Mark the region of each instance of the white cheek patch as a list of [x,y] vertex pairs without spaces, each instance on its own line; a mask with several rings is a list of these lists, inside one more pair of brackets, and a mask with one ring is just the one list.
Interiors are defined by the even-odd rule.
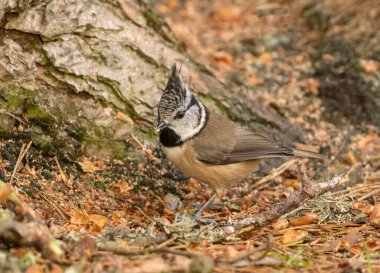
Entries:
[[[185,141],[191,138],[199,133],[205,125],[207,116],[206,110],[203,105],[200,102],[198,105],[199,109],[195,109],[187,114],[189,114],[194,117],[189,119],[186,123],[191,123],[189,124],[184,124],[183,132],[180,132],[180,136],[182,141]],[[199,115],[198,115],[194,112],[193,111],[199,111]]]

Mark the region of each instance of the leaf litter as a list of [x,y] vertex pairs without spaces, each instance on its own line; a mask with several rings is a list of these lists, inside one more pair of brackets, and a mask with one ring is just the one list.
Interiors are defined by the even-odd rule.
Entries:
[[[184,1],[164,0],[153,3],[155,8],[171,26],[180,42],[186,46],[187,54],[207,69],[233,92],[243,92],[247,98],[273,108],[295,126],[304,128],[304,142],[330,156],[331,160],[327,166],[313,166],[315,179],[351,172],[349,184],[338,186],[334,192],[310,200],[272,224],[258,230],[243,230],[228,237],[223,237],[219,227],[191,222],[191,215],[196,209],[190,202],[204,203],[210,195],[210,190],[196,181],[185,178],[168,163],[156,147],[145,147],[136,133],[128,140],[131,158],[106,162],[94,158],[64,159],[43,155],[32,145],[6,140],[0,142],[0,178],[10,186],[0,189],[1,219],[15,224],[7,226],[18,234],[11,245],[1,240],[0,265],[1,272],[133,272],[156,272],[163,271],[186,272],[271,272],[380,272],[379,198],[380,194],[380,146],[378,121],[372,116],[378,109],[371,98],[377,94],[361,90],[361,85],[370,90],[379,85],[378,31],[373,27],[380,10],[368,2],[360,6],[358,1],[324,1],[319,4],[312,1],[302,1],[283,3],[244,1],[217,1],[212,3],[194,0]],[[291,163],[266,177],[255,177],[260,182],[258,187],[249,178],[219,198],[214,206],[208,210],[206,216],[214,218],[222,225],[230,220],[253,214],[273,206],[298,189],[300,182]],[[357,86],[362,96],[340,94],[338,88],[351,92],[348,86]],[[353,60],[344,43],[355,43],[358,58]],[[27,241],[37,235],[51,244],[44,250],[36,240]],[[366,107],[357,111],[352,106],[362,102],[374,111],[368,112]],[[14,228],[28,225],[34,227],[36,233]],[[359,15],[343,21],[354,9]],[[118,118],[133,124],[133,120],[119,114]],[[13,194],[23,202],[14,206]],[[37,220],[29,210],[34,210],[41,220]],[[344,63],[350,58],[355,63]],[[362,24],[368,25],[363,31]]]

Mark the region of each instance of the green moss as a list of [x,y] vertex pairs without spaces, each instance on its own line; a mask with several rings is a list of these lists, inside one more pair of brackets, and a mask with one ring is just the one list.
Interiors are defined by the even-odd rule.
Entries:
[[26,105],[26,111],[30,119],[38,121],[39,123],[48,124],[52,123],[56,123],[56,119],[51,115],[48,113],[43,111],[38,104],[34,104],[30,103]]
[[9,109],[11,112],[16,111],[21,111],[25,101],[34,97],[35,96],[35,92],[31,90],[29,90],[17,84],[10,84],[5,88],[6,92],[6,98],[8,102]]

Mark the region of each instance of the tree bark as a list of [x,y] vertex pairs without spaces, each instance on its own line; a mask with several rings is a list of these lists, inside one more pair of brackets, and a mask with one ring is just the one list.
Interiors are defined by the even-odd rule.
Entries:
[[[22,140],[32,140],[34,145],[51,154],[74,156],[81,154],[93,155],[103,158],[120,158],[126,155],[124,140],[133,132],[139,132],[140,138],[149,143],[156,143],[154,129],[156,117],[156,107],[167,79],[168,70],[174,61],[182,65],[182,74],[207,105],[215,110],[223,112],[231,118],[287,142],[284,132],[293,139],[300,139],[301,133],[290,126],[288,122],[272,109],[262,109],[254,102],[237,93],[233,94],[209,73],[188,57],[176,40],[168,25],[155,15],[143,1],[121,0],[89,0],[85,1],[67,0],[1,0],[0,6],[0,138],[18,138]],[[129,123],[119,117],[125,114],[134,121]]]

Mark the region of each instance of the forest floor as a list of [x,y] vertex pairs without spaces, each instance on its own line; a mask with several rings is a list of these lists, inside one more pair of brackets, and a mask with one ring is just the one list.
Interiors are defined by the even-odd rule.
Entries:
[[[380,42],[379,31],[373,28],[380,19],[380,7],[355,1],[325,1],[311,6],[307,0],[284,5],[276,2],[254,1],[188,1],[154,1],[154,8],[169,24],[189,56],[205,67],[233,93],[240,92],[264,106],[273,107],[293,125],[303,129],[305,143],[297,146],[318,151],[329,156],[327,163],[308,162],[314,181],[330,180],[334,175],[349,175],[349,182],[322,196],[313,199],[269,225],[257,230],[244,229],[225,236],[220,229],[232,219],[240,219],[267,209],[284,200],[301,187],[297,172],[297,160],[289,160],[273,171],[265,169],[219,196],[204,216],[215,219],[220,226],[192,222],[190,216],[212,195],[212,190],[196,181],[182,176],[165,158],[159,148],[146,147],[133,135],[126,143],[126,149],[131,150],[131,158],[106,162],[92,158],[64,159],[41,154],[34,146],[14,140],[1,140],[0,145],[0,181],[0,201],[3,208],[0,212],[0,272],[210,272],[380,272],[380,143],[379,130]],[[20,119],[17,129],[21,131],[28,123]],[[146,153],[144,157],[133,156],[142,150]]]

